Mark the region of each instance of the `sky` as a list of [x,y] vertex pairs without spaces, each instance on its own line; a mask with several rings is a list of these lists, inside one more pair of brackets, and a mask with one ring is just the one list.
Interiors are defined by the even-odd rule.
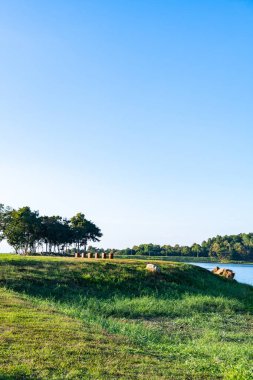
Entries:
[[[0,202],[15,208],[27,205],[43,214],[70,217],[80,211],[101,228],[104,235],[98,246],[124,248],[143,243],[166,244],[193,244],[213,236],[253,231],[253,48],[253,1],[239,0],[85,0],[7,0],[0,0]],[[5,243],[0,243],[0,252],[11,250]]]

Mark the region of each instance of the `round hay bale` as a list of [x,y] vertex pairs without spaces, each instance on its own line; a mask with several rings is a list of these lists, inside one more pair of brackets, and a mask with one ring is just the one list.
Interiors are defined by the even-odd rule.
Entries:
[[153,273],[161,273],[161,270],[159,266],[155,264],[149,263],[146,266],[146,270]]

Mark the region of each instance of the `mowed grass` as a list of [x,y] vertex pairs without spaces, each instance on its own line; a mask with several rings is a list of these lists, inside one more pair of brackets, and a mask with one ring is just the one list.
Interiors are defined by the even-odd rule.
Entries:
[[253,287],[220,278],[201,268],[179,263],[159,262],[163,272],[159,275],[154,275],[145,271],[146,262],[142,260],[118,260],[108,261],[96,260],[20,257],[12,255],[2,255],[0,259],[0,317],[1,321],[0,350],[0,379],[246,379],[253,379]]

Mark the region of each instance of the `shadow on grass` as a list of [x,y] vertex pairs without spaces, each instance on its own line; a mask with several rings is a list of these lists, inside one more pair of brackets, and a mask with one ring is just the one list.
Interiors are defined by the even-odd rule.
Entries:
[[[0,374],[0,380],[34,380],[34,376],[30,376],[25,373],[22,373],[20,372],[12,375],[4,374]],[[37,379],[39,379],[38,377]]]
[[[145,262],[133,262],[123,263],[99,261],[49,260],[18,258],[0,261],[0,284],[6,288],[32,296],[55,301],[73,306],[79,304],[81,300],[96,300],[111,303],[115,297],[132,300],[141,296],[153,297],[162,300],[178,300],[187,295],[195,296],[199,295],[203,296],[222,297],[228,300],[240,300],[240,312],[247,312],[252,311],[253,287],[241,284],[218,277],[202,268],[185,264],[159,264],[162,268],[162,274],[154,275],[145,270]],[[155,317],[165,315],[166,311],[153,311]],[[131,313],[136,318],[141,317],[141,312],[136,311]],[[112,315],[123,317],[122,313],[115,311]],[[210,311],[213,311],[213,307],[210,303]]]

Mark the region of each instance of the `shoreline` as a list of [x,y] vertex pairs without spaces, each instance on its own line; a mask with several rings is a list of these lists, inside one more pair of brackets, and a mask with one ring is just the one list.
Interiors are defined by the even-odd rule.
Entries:
[[242,265],[245,264],[250,265],[248,264],[253,265],[253,261],[246,261],[226,260],[222,260],[214,259],[206,257],[198,257],[200,258],[194,257],[170,256],[149,256],[129,255],[130,256],[122,255],[118,255],[120,256],[115,256],[115,258],[123,259],[152,260],[172,261],[189,263],[193,262],[198,263],[210,263],[231,264],[238,264]]

